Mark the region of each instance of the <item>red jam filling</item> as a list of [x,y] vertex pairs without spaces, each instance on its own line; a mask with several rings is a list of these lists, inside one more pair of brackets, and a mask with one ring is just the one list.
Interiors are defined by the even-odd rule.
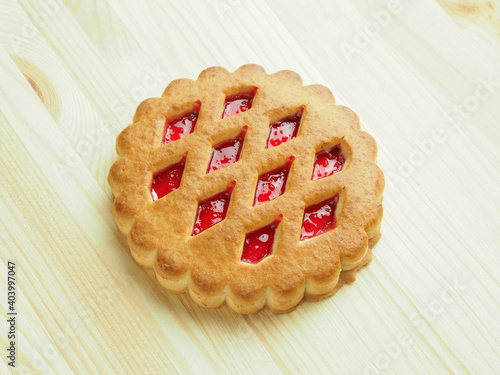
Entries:
[[151,187],[151,193],[153,201],[155,201],[163,197],[173,191],[177,189],[180,185],[185,165],[186,154],[181,161],[168,167],[161,171],[154,174]]
[[340,145],[337,145],[332,148],[333,149],[320,151],[316,154],[315,159],[312,180],[315,180],[332,175],[341,171],[345,163],[345,158],[342,153]]
[[304,108],[305,107],[301,107],[297,113],[289,117],[280,120],[270,125],[266,146],[266,148],[270,148],[275,147],[292,139],[297,136],[303,112]]
[[339,198],[339,194],[336,194],[334,197],[319,203],[306,208],[304,214],[300,240],[303,241],[323,234],[335,228],[336,224],[336,220],[335,213]]
[[283,194],[285,192],[286,184],[291,165],[295,157],[293,156],[288,159],[285,165],[259,176],[254,198],[253,206],[272,200]]
[[206,173],[210,173],[210,172],[224,168],[231,164],[232,164],[239,160],[243,143],[248,126],[245,126],[237,137],[234,139],[224,141],[213,147],[211,157]]
[[252,264],[256,264],[271,255],[276,229],[281,221],[283,215],[279,215],[274,222],[269,225],[247,234],[244,243],[241,261]]
[[249,91],[240,93],[226,97],[221,116],[221,119],[246,111],[250,109],[252,105],[253,99],[257,91],[257,87],[253,86]]
[[207,199],[199,202],[197,213],[193,229],[192,236],[194,236],[222,221],[226,218],[228,208],[232,192],[235,185],[235,181],[233,181],[226,190]]
[[193,132],[198,118],[199,112],[201,105],[201,101],[197,101],[194,106],[192,110],[179,116],[174,117],[166,120],[164,138],[163,136],[162,145],[179,139]]

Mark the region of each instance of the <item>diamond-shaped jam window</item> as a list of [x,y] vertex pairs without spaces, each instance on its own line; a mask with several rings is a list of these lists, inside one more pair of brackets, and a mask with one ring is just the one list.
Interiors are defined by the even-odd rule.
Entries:
[[197,101],[191,110],[178,116],[166,119],[164,135],[162,140],[162,144],[164,144],[175,141],[182,138],[187,135],[193,132],[198,118],[199,112],[201,105],[201,101]]
[[192,234],[190,235],[194,236],[206,230],[227,218],[226,217],[231,197],[231,195],[235,185],[235,181],[233,181],[226,190],[200,202],[199,202],[195,221]]
[[308,207],[305,210],[303,220],[300,240],[303,241],[323,234],[335,228],[336,226],[336,218],[335,213],[339,199],[339,194],[336,194],[335,196],[319,203]]
[[329,150],[323,150],[318,152],[315,157],[313,173],[311,179],[315,180],[332,175],[339,172],[343,169],[345,162],[345,158],[342,152],[340,145],[337,145]]
[[210,173],[210,172],[224,168],[238,161],[240,156],[245,136],[248,126],[245,126],[240,133],[236,138],[224,141],[218,144],[212,148],[212,153],[211,157],[206,173]]
[[221,119],[249,110],[251,108],[253,100],[258,88],[254,86],[247,91],[241,92],[234,95],[226,96],[221,117]]
[[305,107],[301,107],[294,115],[284,118],[270,125],[265,149],[275,147],[292,139],[297,136],[301,121],[304,108]]
[[282,219],[282,215],[280,215],[269,225],[247,234],[244,243],[241,261],[252,264],[257,264],[272,254],[273,246],[276,230]]
[[284,165],[271,171],[259,176],[254,198],[253,206],[272,200],[283,194],[285,191],[290,168],[295,157],[292,155]]
[[153,201],[155,201],[161,198],[175,190],[180,186],[181,181],[185,166],[186,156],[185,154],[183,158],[180,162],[175,164],[171,165],[164,169],[154,174],[153,177],[151,187],[151,193]]

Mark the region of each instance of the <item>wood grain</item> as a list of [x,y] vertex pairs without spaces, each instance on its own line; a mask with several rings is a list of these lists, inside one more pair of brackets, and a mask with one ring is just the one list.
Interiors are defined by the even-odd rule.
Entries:
[[477,30],[481,30],[496,37],[500,37],[500,5],[497,1],[485,0],[437,0],[438,2],[449,15],[466,25],[471,24],[475,25]]
[[[18,374],[290,373],[330,373],[349,374],[416,373],[494,374],[500,366],[500,284],[498,276],[500,229],[500,170],[498,119],[500,115],[500,42],[497,37],[499,1],[439,0],[447,12],[458,19],[458,24],[434,1],[378,1],[361,3],[281,0],[248,2],[229,0],[172,2],[20,0],[0,2],[0,164],[0,257],[5,265],[9,258],[18,263]],[[158,287],[151,273],[134,264],[124,240],[118,233],[111,213],[112,195],[105,178],[115,157],[114,137],[130,122],[136,107],[144,98],[159,96],[169,81],[179,77],[195,78],[206,66],[221,65],[231,70],[249,61],[264,66],[269,73],[285,68],[299,72],[306,84],[320,83],[330,87],[338,102],[358,112],[362,127],[376,137],[379,148],[379,163],[386,176],[383,237],[373,251],[374,261],[358,273],[358,280],[328,300],[303,304],[291,314],[275,315],[266,310],[250,316],[235,315],[225,307],[215,310],[202,309],[183,295],[171,295]],[[7,269],[1,266],[1,290],[6,291]],[[6,361],[0,361],[1,373],[11,372]],[[1,333],[0,342],[7,348],[7,336]],[[472,28],[459,19],[478,26]]]

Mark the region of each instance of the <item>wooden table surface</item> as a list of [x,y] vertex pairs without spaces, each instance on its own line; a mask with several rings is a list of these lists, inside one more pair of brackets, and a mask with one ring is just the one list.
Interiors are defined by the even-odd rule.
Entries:
[[[1,0],[0,5],[0,225],[2,348],[9,348],[7,313],[8,261],[16,263],[16,368],[9,367],[5,349],[2,353],[1,373],[34,374],[286,373],[387,374],[489,374],[500,373],[500,197],[500,1],[432,0],[383,0],[351,2],[319,0],[216,0],[212,1],[52,0]],[[194,79],[207,66],[221,65],[231,70],[249,62],[261,64],[269,73],[288,68],[301,74],[305,84],[320,83],[330,87],[339,104],[347,105],[359,115],[362,127],[376,138],[379,148],[379,163],[385,174],[383,237],[374,250],[374,261],[358,273],[356,282],[341,289],[334,297],[315,303],[304,303],[292,313],[277,316],[265,309],[251,316],[236,315],[225,306],[215,310],[200,308],[184,295],[168,294],[157,285],[151,272],[134,264],[123,237],[117,231],[111,211],[112,195],[105,178],[116,156],[114,149],[115,136],[130,122],[136,107],[144,98],[159,96],[169,81],[182,77]]]

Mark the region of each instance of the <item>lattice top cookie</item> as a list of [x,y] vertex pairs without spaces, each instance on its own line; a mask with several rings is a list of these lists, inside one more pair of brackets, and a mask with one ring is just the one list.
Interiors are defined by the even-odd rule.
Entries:
[[127,236],[132,255],[143,266],[153,268],[161,285],[173,292],[187,291],[198,304],[208,307],[218,307],[226,301],[233,310],[242,313],[255,312],[267,304],[273,311],[282,312],[292,309],[304,298],[317,299],[332,294],[346,281],[352,281],[352,272],[370,260],[370,248],[378,238],[382,212],[383,175],[376,163],[376,145],[372,137],[359,129],[359,119],[351,110],[334,104],[334,97],[328,89],[319,85],[302,86],[301,77],[288,70],[269,75],[258,65],[246,65],[231,73],[220,67],[205,69],[196,80],[180,79],[170,83],[161,98],[146,99],[138,108],[133,121],[117,138],[117,151],[120,157],[111,168],[108,180],[115,196],[113,211],[119,229]]

